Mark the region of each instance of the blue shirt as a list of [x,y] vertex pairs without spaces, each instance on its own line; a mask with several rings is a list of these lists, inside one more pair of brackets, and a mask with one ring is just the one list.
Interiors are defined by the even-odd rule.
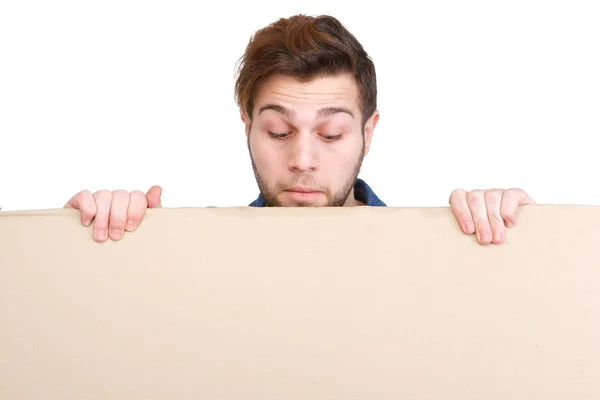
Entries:
[[[381,206],[385,207],[387,205],[382,201],[381,201],[368,184],[364,181],[358,178],[354,187],[354,195],[355,199],[363,203],[367,206]],[[264,198],[260,194],[257,199],[252,202],[249,206],[254,207],[265,207]]]

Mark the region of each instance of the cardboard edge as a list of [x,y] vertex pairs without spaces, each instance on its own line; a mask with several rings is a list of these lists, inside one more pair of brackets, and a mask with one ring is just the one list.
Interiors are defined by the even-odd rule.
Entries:
[[[166,207],[147,209],[145,215],[157,215],[165,213],[190,213],[205,212],[221,214],[229,214],[262,215],[269,214],[274,216],[283,214],[316,215],[315,212],[326,214],[349,213],[370,213],[407,212],[414,211],[426,213],[430,216],[439,216],[445,214],[451,215],[451,206],[430,206],[418,207],[414,206],[406,207],[399,206],[377,207],[362,206],[356,207],[267,207],[233,206],[216,207],[212,206],[203,206],[193,207],[187,206],[185,207]],[[79,217],[79,210],[71,208],[51,208],[43,209],[0,211],[0,219],[5,218],[57,217]],[[585,209],[600,209],[600,205],[582,204],[533,204],[520,207],[520,211],[526,208],[542,210],[555,209],[568,209],[572,210]]]

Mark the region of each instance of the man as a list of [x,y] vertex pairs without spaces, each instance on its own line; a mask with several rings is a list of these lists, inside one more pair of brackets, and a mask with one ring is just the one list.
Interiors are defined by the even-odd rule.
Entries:
[[[385,206],[368,184],[358,177],[363,159],[368,153],[378,120],[376,75],[374,65],[360,43],[338,20],[330,16],[313,17],[298,15],[287,19],[281,19],[258,31],[250,41],[240,62],[235,89],[235,96],[244,125],[250,157],[260,194],[250,205],[254,207],[277,206],[285,207],[360,206]],[[126,231],[135,231],[147,209],[161,206],[161,188],[155,185],[146,193],[139,191],[99,191],[93,194],[88,191],[82,191],[70,199],[66,206],[81,210],[81,222],[87,226],[94,225],[94,237],[96,241],[120,240]],[[535,203],[522,189],[453,191],[448,201],[464,234],[475,234],[480,244],[503,243],[506,226],[513,226],[518,206]]]

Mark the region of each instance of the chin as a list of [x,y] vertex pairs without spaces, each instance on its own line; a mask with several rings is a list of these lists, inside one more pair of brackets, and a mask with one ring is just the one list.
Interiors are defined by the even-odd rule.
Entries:
[[312,199],[297,199],[287,195],[287,193],[282,193],[276,197],[272,197],[270,202],[266,202],[268,207],[320,207],[327,206],[327,199],[323,197],[324,198]]
[[319,202],[295,202],[295,203],[287,205],[285,206],[288,207],[327,207],[328,205],[327,203]]
[[278,207],[324,207],[328,205],[326,201],[300,201],[287,199],[283,199],[276,202],[273,206]]
[[279,197],[278,202],[281,206],[288,207],[323,207],[328,205],[328,200],[329,200],[325,194],[321,192],[303,193],[286,191],[282,193]]

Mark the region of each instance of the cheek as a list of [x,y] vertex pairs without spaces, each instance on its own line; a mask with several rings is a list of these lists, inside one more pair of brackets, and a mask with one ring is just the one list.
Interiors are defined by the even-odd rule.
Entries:
[[281,164],[281,160],[282,156],[280,151],[277,151],[274,145],[267,140],[256,137],[254,138],[250,137],[250,148],[252,155],[257,167],[262,173],[275,171],[277,165]]
[[354,166],[362,155],[363,153],[363,148],[362,139],[356,139],[353,137],[347,137],[340,142],[332,145],[325,145],[323,154],[325,154],[324,160],[331,165],[339,165],[338,170],[343,170],[346,168]]

